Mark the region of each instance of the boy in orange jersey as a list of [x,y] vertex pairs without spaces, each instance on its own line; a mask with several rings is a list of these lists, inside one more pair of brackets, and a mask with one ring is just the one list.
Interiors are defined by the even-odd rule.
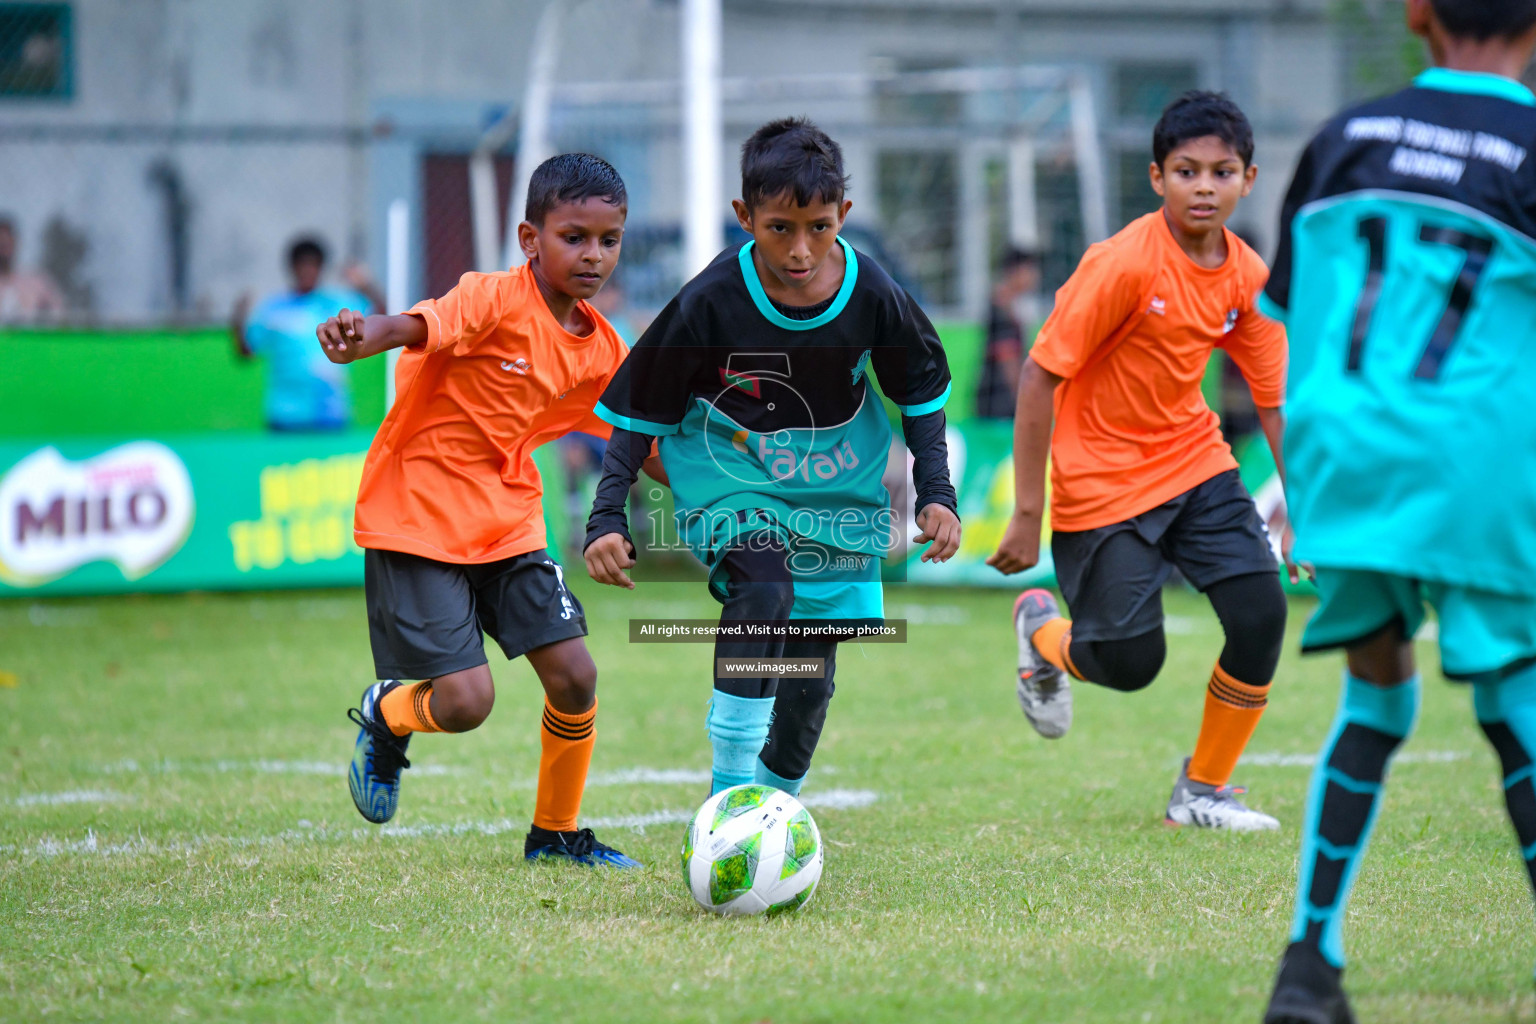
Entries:
[[1006,574],[1038,563],[1047,455],[1052,467],[1052,549],[1058,581],[1073,618],[1063,619],[1050,592],[1036,589],[1022,593],[1013,610],[1019,645],[1018,696],[1026,716],[1043,737],[1060,737],[1071,724],[1071,677],[1130,692],[1151,684],[1166,654],[1160,591],[1175,567],[1210,599],[1227,637],[1208,684],[1203,723],[1191,758],[1178,777],[1165,816],[1170,824],[1245,830],[1278,828],[1276,819],[1244,806],[1229,778],[1263,711],[1282,643],[1287,610],[1268,534],[1199,388],[1211,353],[1219,346],[1237,363],[1252,390],[1266,436],[1279,464],[1286,351],[1284,328],[1256,312],[1254,303],[1268,276],[1264,262],[1224,225],[1255,180],[1252,131],[1242,112],[1224,95],[1192,91],[1168,106],[1154,130],[1151,183],[1165,205],[1088,250],[1058,299],[1025,365],[1018,396],[1015,436],[1016,509],[997,552],[987,561]]
[[619,256],[627,208],[625,185],[611,166],[595,156],[568,153],[540,164],[530,180],[526,218],[517,231],[526,266],[495,274],[467,273],[445,297],[419,303],[403,315],[365,317],[345,309],[316,331],[329,358],[343,363],[402,346],[395,403],[374,439],[363,472],[356,509],[355,538],[366,549],[365,586],[376,678],[349,717],[360,726],[350,772],[350,789],[358,810],[370,821],[387,822],[395,812],[408,741],[413,732],[462,732],[478,727],[491,711],[494,693],[481,631],[495,639],[509,659],[525,655],[545,688],[540,769],[533,824],[524,846],[527,860],[558,856],[588,865],[639,866],[575,825],[595,739],[596,671],[582,638],[588,633],[582,608],[545,548],[540,478],[531,455],[542,444],[576,430],[607,437],[611,428],[593,415],[593,406],[628,351],[616,331],[589,303],[612,272]]

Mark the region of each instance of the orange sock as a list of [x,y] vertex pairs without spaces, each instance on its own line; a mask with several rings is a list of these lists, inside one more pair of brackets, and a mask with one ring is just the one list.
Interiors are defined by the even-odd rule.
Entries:
[[398,736],[414,732],[439,732],[443,731],[432,716],[430,709],[430,699],[432,692],[432,680],[426,680],[412,684],[397,687],[380,701],[379,709],[385,722],[393,733]]
[[556,711],[546,700],[541,733],[542,748],[533,825],[553,831],[571,831],[575,829],[595,741],[596,702],[588,711],[573,715]]
[[1071,640],[1071,620],[1064,618],[1057,618],[1048,621],[1037,630],[1030,638],[1040,655],[1053,665],[1066,671],[1078,680],[1083,678],[1071,661],[1069,651]]
[[1202,725],[1194,752],[1186,772],[1191,780],[1217,786],[1226,786],[1238,761],[1253,734],[1266,706],[1270,684],[1256,686],[1238,681],[1217,664],[1209,682]]

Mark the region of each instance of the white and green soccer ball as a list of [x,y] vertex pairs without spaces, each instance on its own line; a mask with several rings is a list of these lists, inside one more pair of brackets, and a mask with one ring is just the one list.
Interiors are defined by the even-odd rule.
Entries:
[[741,785],[714,794],[703,804],[687,827],[681,855],[683,875],[690,892],[701,906],[717,913],[733,915],[780,914],[791,912],[808,903],[819,881],[823,865],[823,848],[817,825],[797,798],[767,785]]

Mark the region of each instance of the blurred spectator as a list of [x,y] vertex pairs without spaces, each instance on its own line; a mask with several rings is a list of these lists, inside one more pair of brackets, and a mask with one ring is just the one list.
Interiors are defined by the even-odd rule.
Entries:
[[243,294],[234,307],[231,330],[240,357],[263,356],[267,363],[265,414],[269,428],[275,431],[326,431],[346,428],[351,412],[346,366],[328,360],[316,339],[316,327],[344,307],[366,314],[384,308],[383,298],[367,273],[355,264],[346,268],[343,275],[350,288],[321,288],[320,283],[327,255],[321,241],[306,236],[291,244],[288,261],[293,284],[289,291],[267,297],[251,311],[251,293]]
[[1036,325],[1024,323],[1021,306],[1040,289],[1041,263],[1039,253],[1011,246],[1003,257],[999,277],[992,291],[984,354],[976,398],[976,414],[979,418],[1012,420],[1015,413],[1019,374]]
[[45,273],[20,271],[16,265],[17,240],[14,221],[9,216],[0,216],[0,323],[17,324],[59,319],[65,309],[60,291]]

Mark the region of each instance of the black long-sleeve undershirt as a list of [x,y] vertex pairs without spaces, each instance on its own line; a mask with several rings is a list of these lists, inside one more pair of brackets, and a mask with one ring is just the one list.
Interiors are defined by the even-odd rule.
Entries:
[[638,478],[642,465],[651,452],[655,437],[615,427],[612,432],[603,460],[601,476],[588,522],[583,551],[602,535],[618,533],[633,546],[625,508],[630,489]]
[[[608,444],[582,550],[607,533],[618,533],[632,545],[625,508],[626,500],[654,441],[652,436],[615,428]],[[902,416],[902,426],[907,446],[914,456],[913,479],[916,492],[914,510],[918,511],[935,502],[958,513],[956,492],[948,473],[945,413],[938,410],[915,417]]]

